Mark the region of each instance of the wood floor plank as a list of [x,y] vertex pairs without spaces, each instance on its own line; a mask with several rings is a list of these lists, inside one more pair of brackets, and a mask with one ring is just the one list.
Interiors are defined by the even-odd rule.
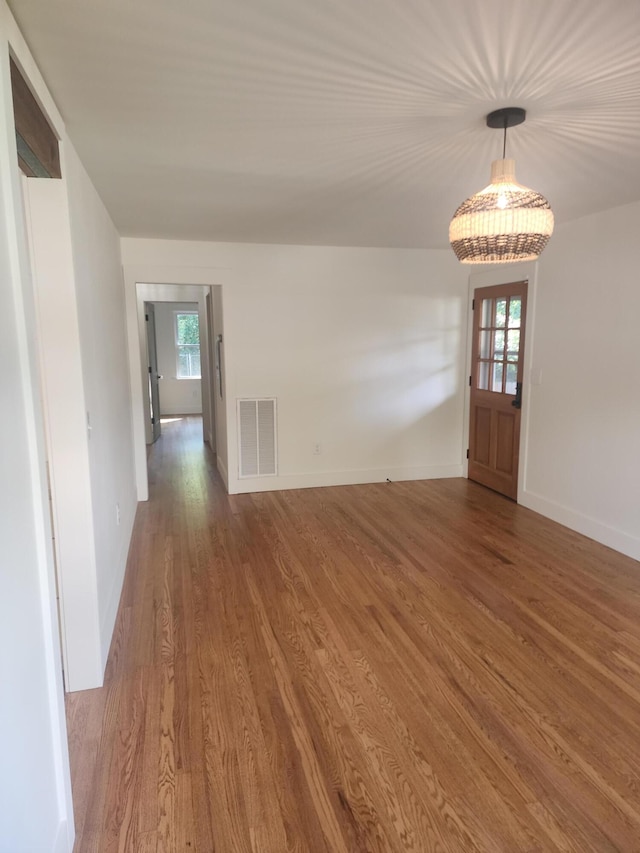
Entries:
[[195,416],[168,422],[149,454],[150,500],[138,509],[123,593],[103,688],[66,697],[77,836],[75,851],[161,853],[361,853],[496,853],[501,852],[636,853],[640,840],[640,565],[463,479],[391,483],[227,496]]

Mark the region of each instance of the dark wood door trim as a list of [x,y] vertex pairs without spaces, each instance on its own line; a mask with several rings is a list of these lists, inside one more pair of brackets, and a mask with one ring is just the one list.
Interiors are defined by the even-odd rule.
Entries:
[[61,169],[58,139],[15,62],[10,58],[10,69],[19,167],[28,177],[61,178]]

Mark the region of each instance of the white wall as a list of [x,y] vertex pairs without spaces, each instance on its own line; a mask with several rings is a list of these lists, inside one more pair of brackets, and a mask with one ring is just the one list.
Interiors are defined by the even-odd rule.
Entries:
[[559,226],[539,262],[538,282],[533,337],[531,341],[533,370],[542,372],[542,384],[531,386],[527,457],[521,503],[640,560],[640,334],[637,327],[640,314],[637,249],[640,226],[640,203],[608,211]]
[[[175,312],[180,311],[199,311],[198,303],[155,303],[156,334],[157,346],[158,371],[163,377],[159,383],[161,415],[203,413],[201,379],[178,379],[175,340]],[[206,353],[202,351],[202,358],[206,357]]]
[[[23,219],[20,179],[16,163],[8,53],[10,45],[42,92],[43,85],[5,2],[0,2],[0,186],[2,190],[0,213],[0,358],[4,367],[0,391],[0,448],[0,539],[3,548],[0,569],[0,751],[2,770],[0,774],[0,852],[5,853],[70,853],[74,837],[55,593],[55,586],[44,460],[44,434],[35,333],[34,305]],[[43,100],[50,115],[60,116],[44,91]]]
[[36,294],[39,345],[42,351],[43,383],[58,560],[67,687],[72,691],[101,685],[120,597],[136,506],[133,478],[130,401],[124,315],[124,297],[118,235],[69,141],[62,152],[63,181],[28,179],[26,185]]
[[[466,354],[463,327],[466,317],[466,274],[451,253],[439,251],[222,244],[122,239],[125,285],[130,294],[137,281],[189,281],[222,284],[224,307],[224,338],[229,490],[233,492],[330,484],[460,475],[462,470],[462,419]],[[279,477],[238,480],[235,413],[236,397],[271,396],[278,397]],[[321,455],[313,455],[314,443],[321,443]],[[140,459],[139,438],[135,446]]]
[[52,499],[52,510],[61,604],[61,620],[66,683],[71,689],[93,685],[102,673],[100,647],[96,560],[86,403],[83,387],[79,323],[76,303],[68,205],[65,183],[60,180],[33,179],[23,179],[24,185],[35,294],[38,348],[41,362],[42,387]]
[[67,142],[64,148],[63,168],[68,190],[75,281],[85,402],[91,425],[89,454],[99,619],[101,671],[99,684],[106,662],[118,608],[137,503],[135,487],[130,393],[125,314],[125,304],[119,236],[103,204],[71,144]]

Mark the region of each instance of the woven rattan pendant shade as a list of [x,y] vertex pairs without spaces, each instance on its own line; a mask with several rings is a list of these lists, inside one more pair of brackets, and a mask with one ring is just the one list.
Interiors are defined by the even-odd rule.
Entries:
[[[508,263],[536,259],[544,249],[553,231],[554,217],[548,202],[542,195],[518,183],[515,177],[515,161],[511,159],[500,159],[492,163],[490,184],[461,204],[456,211],[450,224],[449,235],[451,246],[461,263],[476,264]],[[524,120],[524,110],[508,108],[491,114],[486,118],[489,127],[499,127],[504,119],[505,143],[506,148],[506,128]]]

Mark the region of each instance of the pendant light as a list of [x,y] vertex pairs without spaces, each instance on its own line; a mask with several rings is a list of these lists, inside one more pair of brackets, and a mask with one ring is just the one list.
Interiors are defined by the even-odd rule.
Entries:
[[491,183],[461,204],[456,211],[450,224],[449,235],[451,246],[461,263],[473,264],[506,263],[536,259],[544,249],[553,231],[554,217],[548,202],[542,195],[518,183],[515,178],[515,159],[505,159],[507,128],[523,123],[527,114],[524,109],[511,107],[493,111],[486,117],[487,127],[504,129],[503,159],[493,161],[491,169]]

